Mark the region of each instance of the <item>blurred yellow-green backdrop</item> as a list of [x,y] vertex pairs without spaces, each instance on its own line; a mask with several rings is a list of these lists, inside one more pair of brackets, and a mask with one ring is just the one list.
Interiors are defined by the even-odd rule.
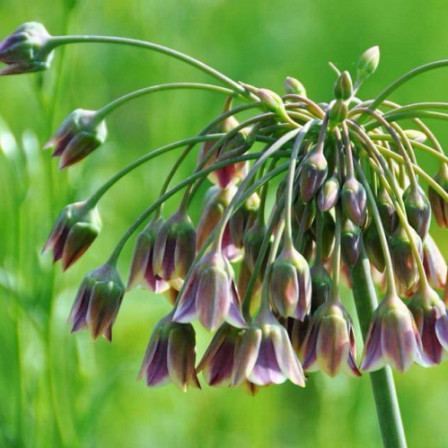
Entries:
[[[63,118],[76,107],[95,109],[129,90],[168,81],[211,81],[205,75],[164,56],[140,50],[102,45],[74,45],[57,52],[51,72],[45,74],[0,78],[0,115],[3,119],[0,144],[0,447],[219,447],[240,446],[263,448],[322,447],[378,447],[381,443],[368,376],[354,380],[342,376],[331,380],[320,374],[313,375],[303,391],[289,384],[263,390],[253,398],[241,390],[205,389],[183,393],[171,386],[151,390],[135,379],[153,324],[170,309],[164,297],[137,290],[126,295],[115,329],[113,343],[91,341],[86,333],[71,335],[66,320],[77,287],[84,273],[103,262],[119,237],[143,208],[153,201],[176,155],[172,153],[135,171],[106,195],[100,206],[104,230],[91,250],[65,276],[51,266],[49,258],[39,254],[56,214],[67,203],[83,199],[122,166],[152,148],[196,134],[222,108],[222,98],[209,93],[180,91],[160,93],[125,106],[109,117],[109,142],[83,163],[61,174],[40,147]],[[119,35],[154,41],[189,53],[236,79],[260,86],[281,90],[286,74],[300,78],[314,100],[329,100],[334,77],[326,62],[351,70],[363,50],[378,43],[382,52],[380,68],[359,94],[364,98],[374,95],[391,80],[413,66],[448,57],[448,3],[443,0],[377,0],[373,2],[343,0],[0,0],[0,36],[8,35],[17,25],[30,20],[42,21],[52,34],[74,33]],[[414,367],[405,375],[395,375],[408,440],[410,447],[442,448],[447,446],[448,365],[430,369]],[[420,76],[393,96],[399,102],[448,99],[448,70]],[[132,248],[128,246],[119,263],[125,279]],[[198,353],[202,353],[210,336],[199,329]],[[433,123],[443,143],[448,144],[448,133],[442,124]],[[179,176],[192,172],[194,159],[187,160]],[[195,203],[191,212],[197,223],[201,204]],[[446,252],[445,233],[436,233],[437,239]],[[429,170],[436,166],[424,161]]]

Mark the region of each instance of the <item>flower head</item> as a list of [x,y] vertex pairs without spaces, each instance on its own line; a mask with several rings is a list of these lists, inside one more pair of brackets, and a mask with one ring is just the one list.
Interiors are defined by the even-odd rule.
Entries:
[[310,371],[320,369],[330,376],[333,377],[342,370],[351,375],[360,376],[360,372],[356,366],[356,349],[352,322],[348,313],[338,299],[336,303],[329,301],[320,306],[312,316],[310,324],[304,344],[303,351],[304,355],[303,368]]
[[165,385],[171,381],[182,390],[186,391],[188,387],[192,387],[201,388],[195,372],[195,333],[193,327],[189,324],[182,324],[171,322],[171,314],[159,321],[151,335],[141,368],[139,374],[139,378],[145,377],[148,386],[153,387]]
[[41,71],[49,68],[52,58],[52,54],[51,49],[48,45],[51,39],[50,35],[42,24],[35,22],[29,22],[20,26],[9,36],[0,43],[0,61],[8,66],[0,71],[0,75],[20,74]]
[[207,330],[214,331],[226,321],[237,327],[245,327],[245,321],[241,313],[238,293],[235,284],[233,270],[227,259],[218,251],[210,251],[196,265],[180,296],[178,304],[174,314],[173,321],[182,323],[191,322],[196,316]]
[[91,271],[86,275],[79,289],[74,303],[70,313],[69,320],[72,324],[72,333],[86,327],[90,329],[93,338],[95,339],[101,334],[110,341],[112,337],[112,328],[120,307],[125,291],[125,287],[115,266],[107,263]]
[[54,148],[53,157],[61,157],[59,165],[60,169],[70,166],[83,159],[106,141],[107,131],[105,120],[98,121],[97,112],[92,110],[76,109],[67,117],[59,128],[46,144],[44,148]]
[[262,309],[257,317],[249,328],[245,330],[237,353],[232,384],[237,386],[248,380],[256,385],[263,386],[282,383],[288,379],[295,384],[301,387],[305,387],[305,379],[301,365],[294,352],[286,330],[275,318],[273,314],[266,308]]
[[100,232],[101,223],[97,208],[86,208],[86,202],[78,202],[66,206],[60,213],[43,249],[44,253],[51,249],[53,252],[53,261],[55,262],[62,259],[62,267],[64,271],[73,264],[88,249]]
[[374,313],[366,339],[363,358],[361,365],[361,369],[369,371],[373,371],[382,368],[385,364],[389,364],[399,371],[403,372],[409,369],[413,362],[416,362],[423,365],[427,364],[423,351],[421,341],[413,316],[409,310],[398,297],[391,295],[383,300]]

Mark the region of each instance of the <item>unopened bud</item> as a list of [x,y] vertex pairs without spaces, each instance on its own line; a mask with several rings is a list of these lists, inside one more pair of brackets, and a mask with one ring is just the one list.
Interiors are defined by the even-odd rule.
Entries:
[[325,181],[328,171],[328,164],[322,150],[313,150],[306,158],[303,163],[302,169],[300,173],[300,191],[303,202],[309,202],[317,193]]
[[409,224],[413,227],[422,240],[424,240],[428,232],[431,220],[431,206],[429,201],[422,189],[418,185],[415,189],[411,184],[402,195]]
[[[448,227],[448,204],[440,194],[430,186],[428,189],[428,194],[430,203],[436,220],[439,226],[446,228]],[[446,164],[442,164],[439,170],[434,177],[434,181],[438,183],[443,190],[448,193],[448,168]]]
[[348,112],[348,107],[345,101],[341,100],[336,100],[332,106],[329,112],[329,116],[330,122],[334,124],[338,124],[345,120],[347,116]]
[[361,56],[358,62],[357,69],[357,84],[361,84],[363,82],[375,72],[378,66],[380,58],[380,51],[378,46],[374,46],[365,51]]
[[347,100],[352,97],[353,89],[352,81],[348,71],[343,71],[339,77],[336,81],[334,85],[334,95],[336,99],[341,100]]
[[363,224],[366,217],[367,203],[367,197],[366,192],[361,183],[351,176],[345,181],[341,190],[341,203],[345,216],[351,220],[355,224],[359,226]]
[[353,267],[356,263],[359,257],[362,247],[362,232],[359,226],[356,226],[353,222],[346,218],[342,228],[341,239],[341,251],[345,262],[349,267]]
[[377,205],[380,215],[383,226],[386,234],[391,235],[396,229],[398,225],[398,215],[395,206],[390,197],[389,193],[383,188],[381,188],[377,200]]
[[285,89],[287,93],[291,94],[295,94],[301,96],[306,97],[306,90],[302,83],[298,80],[296,78],[290,77],[288,76],[285,80]]
[[419,143],[424,143],[427,139],[427,135],[424,133],[420,131],[412,129],[408,129],[410,130],[404,130],[404,132],[408,139],[412,140]]
[[317,201],[318,206],[321,211],[328,211],[333,208],[336,204],[339,198],[340,188],[340,184],[338,178],[335,176],[330,177],[332,178],[327,179],[320,190],[318,194]]
[[363,240],[365,249],[370,262],[372,263],[379,272],[383,272],[385,268],[385,260],[383,250],[381,244],[379,244],[379,236],[377,228],[375,222],[372,222],[364,233]]

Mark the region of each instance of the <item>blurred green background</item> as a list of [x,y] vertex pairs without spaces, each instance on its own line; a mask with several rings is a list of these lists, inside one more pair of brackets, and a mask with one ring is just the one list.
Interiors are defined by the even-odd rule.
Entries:
[[[91,250],[65,275],[51,266],[49,256],[40,257],[40,250],[59,210],[67,203],[83,199],[122,166],[152,148],[195,134],[222,108],[223,97],[209,93],[180,91],[159,93],[124,106],[109,118],[109,142],[84,162],[61,174],[41,146],[64,117],[76,107],[95,109],[122,94],[137,88],[169,81],[214,81],[192,68],[158,54],[129,48],[100,45],[74,45],[57,52],[52,69],[44,75],[0,78],[0,114],[7,122],[12,134],[2,124],[0,159],[0,428],[0,447],[215,447],[242,446],[262,448],[317,447],[378,447],[381,443],[368,376],[357,379],[342,377],[330,380],[320,374],[312,375],[304,391],[289,384],[260,391],[254,398],[241,390],[208,389],[183,393],[171,386],[149,390],[136,377],[153,324],[170,309],[166,299],[139,290],[126,295],[115,329],[112,346],[103,340],[93,343],[87,333],[71,335],[66,319],[82,275],[103,262],[124,230],[142,210],[155,199],[165,174],[177,156],[173,153],[139,169],[115,186],[100,204],[104,230]],[[24,21],[41,20],[52,34],[78,33],[119,35],[144,39],[170,46],[195,56],[236,79],[260,86],[281,90],[286,74],[301,79],[313,100],[329,100],[334,77],[326,62],[332,61],[341,68],[352,70],[361,52],[372,45],[379,44],[382,54],[379,70],[359,94],[363,99],[373,95],[397,76],[415,65],[448,57],[448,3],[444,0],[359,1],[355,0],[237,0],[0,0],[0,35],[4,37]],[[447,446],[448,365],[426,370],[415,366],[405,375],[394,375],[410,447],[442,448]],[[422,76],[395,93],[393,99],[399,102],[448,100],[448,72],[441,70]],[[132,243],[120,260],[120,270],[126,279]],[[199,329],[198,353],[200,357],[210,337]],[[443,143],[448,144],[448,131],[439,123],[433,124]],[[195,167],[191,157],[181,171],[182,177]],[[446,252],[446,236],[435,231],[436,238]],[[195,203],[191,213],[197,223],[201,204]],[[431,173],[435,166],[432,160],[422,161]],[[176,200],[166,210],[175,210]]]

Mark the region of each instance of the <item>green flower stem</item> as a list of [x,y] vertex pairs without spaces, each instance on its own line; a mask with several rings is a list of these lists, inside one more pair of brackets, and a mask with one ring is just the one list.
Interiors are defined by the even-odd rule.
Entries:
[[[424,110],[419,110],[415,111],[396,112],[392,113],[386,117],[389,123],[405,119],[426,118],[438,119],[448,121],[448,114],[444,113],[428,111]],[[368,131],[370,131],[382,125],[374,121],[370,121],[363,126]]]
[[160,155],[185,145],[198,142],[217,140],[225,134],[208,134],[208,135],[189,138],[163,146],[144,155],[128,165],[113,176],[96,191],[86,202],[86,209],[90,209],[96,205],[100,199],[115,183],[134,169],[146,162]]
[[219,80],[225,84],[229,85],[233,90],[244,98],[248,98],[250,94],[238,83],[211,67],[194,58],[173,49],[157,44],[140,40],[121,37],[109,36],[78,35],[80,36],[53,36],[48,42],[48,49],[52,49],[62,45],[77,43],[109,43],[139,47],[162,53],[184,62],[195,67]]
[[[293,99],[301,102],[305,104],[310,112],[311,112],[317,117],[323,119],[325,114],[321,107],[317,104],[308,98],[297,94],[288,94],[283,96],[282,97],[283,100]],[[288,104],[284,105],[288,107]]]
[[223,87],[210,84],[187,82],[183,82],[181,83],[168,83],[146,87],[126,94],[102,107],[102,108],[97,111],[96,116],[96,123],[102,120],[109,114],[120,106],[132,100],[151,93],[165,90],[186,89],[190,89],[211,91],[221,93],[228,95],[233,95],[234,91]]
[[[198,179],[207,176],[210,172],[223,167],[229,164],[236,163],[241,161],[259,159],[265,154],[263,153],[253,153],[233,158],[220,162],[214,164],[198,172],[196,172],[186,178],[157,199],[154,203],[141,214],[127,230],[118,243],[109,258],[108,263],[112,264],[116,264],[119,256],[127,241],[140,226],[161,204],[183,188]],[[252,192],[255,191],[262,185],[280,172],[285,171],[285,164],[282,164],[262,179],[255,183],[251,189]],[[244,200],[248,198],[246,196]]]
[[[370,373],[370,378],[374,396],[377,411],[377,415],[383,442],[384,448],[406,448],[407,445],[392,373],[391,368],[387,366],[380,370]],[[371,276],[370,263],[363,249],[357,262],[351,271],[351,278],[355,303],[359,321],[364,339],[368,332],[372,315],[378,304],[375,289]]]
[[341,254],[341,211],[339,206],[335,207],[336,214],[335,218],[336,222],[335,231],[335,243],[333,253],[333,276],[331,290],[329,298],[329,303],[333,304],[339,302],[339,288],[340,276]]
[[[443,60],[437,61],[420,66],[413,69],[409,71],[396,80],[382,91],[373,101],[370,105],[369,108],[371,111],[376,109],[390,94],[403,84],[410,80],[414,77],[424,72],[443,67],[448,66],[448,58]],[[361,117],[360,122],[361,124],[364,117]]]

